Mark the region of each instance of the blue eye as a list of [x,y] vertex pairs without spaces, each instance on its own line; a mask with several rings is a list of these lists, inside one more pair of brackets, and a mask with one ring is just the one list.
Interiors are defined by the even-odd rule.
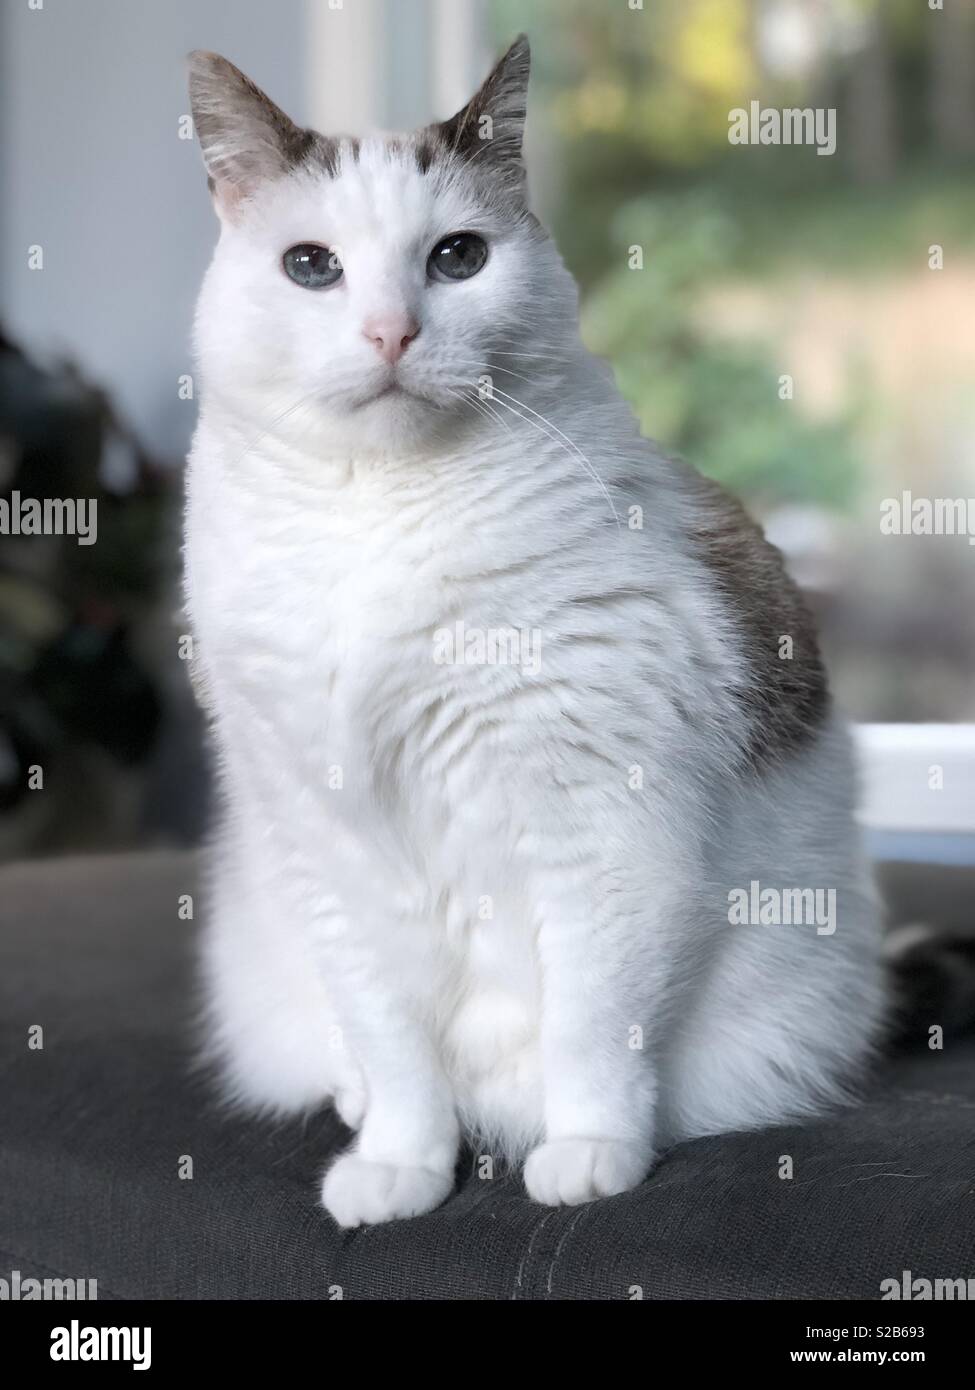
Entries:
[[283,268],[290,279],[302,287],[315,290],[329,287],[337,283],[343,275],[343,268],[336,254],[327,247],[311,243],[300,243],[288,249],[282,259]]
[[486,241],[474,233],[462,232],[450,235],[435,245],[428,258],[427,269],[431,278],[453,281],[469,278],[481,271],[487,259],[488,251]]

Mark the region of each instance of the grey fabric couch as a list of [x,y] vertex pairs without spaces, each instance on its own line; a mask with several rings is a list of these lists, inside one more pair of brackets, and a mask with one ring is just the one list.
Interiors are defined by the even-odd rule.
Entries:
[[[26,864],[0,869],[0,1272],[19,1269],[23,1277],[97,1278],[99,1298],[464,1299],[751,1299],[880,1297],[881,1280],[903,1276],[965,1276],[975,1273],[975,1039],[950,1036],[940,1053],[921,1045],[884,1061],[861,1106],[809,1125],[700,1141],[672,1151],[637,1191],[577,1209],[551,1210],[530,1203],[516,1174],[481,1180],[469,1157],[460,1166],[458,1192],[440,1211],[411,1221],[342,1234],[316,1203],[325,1160],[349,1135],[330,1112],[303,1123],[273,1125],[223,1112],[205,1075],[194,1072],[192,1043],[194,922],[180,920],[179,896],[195,889],[194,861],[189,856],[158,854]],[[792,1159],[792,1178],[780,1177],[785,1155]]]

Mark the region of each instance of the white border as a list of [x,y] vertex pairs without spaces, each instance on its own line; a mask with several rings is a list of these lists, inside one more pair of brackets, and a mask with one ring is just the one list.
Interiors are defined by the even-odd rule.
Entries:
[[955,833],[975,833],[975,724],[861,724],[854,728],[861,779],[860,821],[871,830]]

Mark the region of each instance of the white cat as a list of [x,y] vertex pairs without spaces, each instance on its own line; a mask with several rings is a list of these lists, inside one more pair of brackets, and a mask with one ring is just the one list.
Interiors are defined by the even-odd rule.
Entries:
[[[323,1205],[345,1227],[426,1212],[450,1193],[461,1137],[504,1160],[524,1160],[527,1191],[541,1203],[577,1203],[633,1188],[675,1140],[799,1118],[839,1099],[867,1059],[882,1010],[875,904],[854,828],[851,747],[830,705],[811,622],[776,553],[732,499],[641,437],[606,368],[580,345],[574,284],[526,202],[521,147],[530,56],[520,39],[458,116],[408,137],[333,140],[298,128],[224,58],[199,52],[191,58],[193,111],[222,228],[196,317],[203,406],[187,475],[186,588],[202,697],[212,719],[223,804],[204,954],[210,1036],[234,1097],[282,1113],[334,1103],[358,1137],[324,1176]],[[730,906],[756,883],[782,901],[794,890],[836,890],[836,928],[740,921]]]

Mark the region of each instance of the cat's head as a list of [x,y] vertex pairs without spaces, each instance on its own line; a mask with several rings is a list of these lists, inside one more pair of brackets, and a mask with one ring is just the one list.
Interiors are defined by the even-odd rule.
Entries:
[[204,286],[197,321],[197,345],[206,389],[257,424],[281,420],[281,431],[314,444],[388,453],[419,448],[470,413],[485,374],[507,384],[544,367],[544,358],[575,318],[575,292],[549,239],[528,209],[522,147],[529,68],[529,45],[523,36],[510,48],[466,107],[450,119],[402,137],[332,138],[298,127],[234,66],[220,56],[197,51],[190,58],[192,107],[222,234]]

